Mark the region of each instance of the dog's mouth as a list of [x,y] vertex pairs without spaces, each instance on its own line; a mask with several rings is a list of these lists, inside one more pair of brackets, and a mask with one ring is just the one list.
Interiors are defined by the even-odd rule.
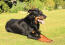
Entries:
[[44,24],[44,20],[42,19],[38,19],[38,21],[39,23]]
[[44,22],[44,18],[45,19],[47,18],[44,16],[39,16],[37,21],[42,24],[46,23]]
[[34,19],[37,20],[39,23],[44,24],[45,23],[44,20],[45,19],[47,18],[44,16],[39,16]]

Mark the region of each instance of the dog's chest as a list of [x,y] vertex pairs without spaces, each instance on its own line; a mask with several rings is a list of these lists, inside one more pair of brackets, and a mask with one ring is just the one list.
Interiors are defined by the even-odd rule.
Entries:
[[31,27],[32,29],[37,30],[39,29],[39,25],[37,24],[33,24]]

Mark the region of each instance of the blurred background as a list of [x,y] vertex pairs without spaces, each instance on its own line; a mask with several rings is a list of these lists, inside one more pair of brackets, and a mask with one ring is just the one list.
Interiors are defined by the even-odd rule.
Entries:
[[[0,0],[0,45],[65,45],[65,0]],[[53,40],[53,42],[52,43],[48,43],[42,42],[36,40],[30,39],[25,36],[17,34],[10,33],[6,32],[5,26],[7,22],[11,19],[21,19],[26,17],[29,13],[27,12],[29,9],[33,9],[34,8],[39,8],[43,13],[44,14],[48,17],[45,19],[45,24],[40,24],[40,30],[42,34],[49,38]]]
[[26,11],[32,8],[38,8],[42,10],[42,9],[45,10],[52,10],[61,9],[65,9],[65,0],[0,0],[0,13],[6,12],[10,11],[9,12],[15,13],[14,12],[22,11]]

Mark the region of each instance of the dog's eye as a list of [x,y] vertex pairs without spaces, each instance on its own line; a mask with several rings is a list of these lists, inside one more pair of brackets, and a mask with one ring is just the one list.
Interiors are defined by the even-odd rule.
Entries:
[[42,15],[44,14],[39,14]]
[[39,14],[38,16],[40,16]]
[[35,17],[35,16],[34,15],[34,17]]

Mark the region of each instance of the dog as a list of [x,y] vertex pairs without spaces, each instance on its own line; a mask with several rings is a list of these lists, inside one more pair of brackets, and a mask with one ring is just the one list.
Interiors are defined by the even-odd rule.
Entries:
[[[28,14],[29,13],[25,18],[21,19],[12,19],[8,21],[5,27],[7,32],[10,32],[19,34],[24,35],[31,39],[39,40],[43,42],[45,41],[46,42],[50,42],[52,41],[43,35],[41,33],[39,29],[40,23],[43,24],[44,23],[43,20],[46,19],[47,16],[42,13],[42,11],[36,8],[34,9],[32,9],[28,10]],[[45,38],[46,38],[46,39],[45,40]]]

